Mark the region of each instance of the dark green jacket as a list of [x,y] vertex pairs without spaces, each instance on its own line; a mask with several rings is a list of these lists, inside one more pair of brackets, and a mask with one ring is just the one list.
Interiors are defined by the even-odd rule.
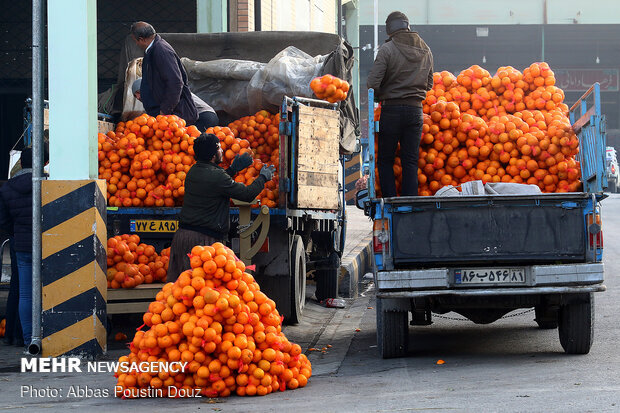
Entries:
[[366,87],[375,89],[375,97],[386,104],[392,104],[422,106],[421,102],[426,98],[426,92],[433,88],[433,58],[431,50],[417,32],[402,31],[396,33],[381,46],[377,54],[376,59],[368,75]]
[[196,162],[188,172],[185,181],[185,194],[179,220],[180,228],[191,229],[222,240],[227,239],[229,228],[229,211],[231,198],[247,202],[253,201],[262,190],[266,182],[265,177],[260,174],[252,184],[248,186],[234,181],[224,169],[212,163]]

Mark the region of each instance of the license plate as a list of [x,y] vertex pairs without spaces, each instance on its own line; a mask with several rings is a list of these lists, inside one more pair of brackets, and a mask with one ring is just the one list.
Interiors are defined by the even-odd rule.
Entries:
[[500,284],[501,285],[522,285],[526,283],[526,279],[525,270],[522,268],[474,268],[470,269],[459,269],[454,271],[454,281],[456,285]]
[[130,220],[130,232],[139,232],[143,233],[147,232],[172,233],[176,232],[178,228],[178,220]]

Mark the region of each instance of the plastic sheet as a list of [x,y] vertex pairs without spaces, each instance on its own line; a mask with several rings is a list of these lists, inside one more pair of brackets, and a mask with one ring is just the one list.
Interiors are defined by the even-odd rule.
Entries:
[[256,72],[250,81],[248,87],[248,97],[250,112],[253,113],[263,109],[273,112],[278,111],[284,96],[293,96],[311,98],[315,97],[309,86],[312,79],[319,76],[327,55],[313,57],[293,46],[289,46],[273,57],[267,65]]

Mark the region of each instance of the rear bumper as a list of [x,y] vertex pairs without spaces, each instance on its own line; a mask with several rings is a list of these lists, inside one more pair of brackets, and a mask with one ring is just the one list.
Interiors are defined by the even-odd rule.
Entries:
[[380,271],[376,274],[377,296],[386,298],[407,297],[419,297],[441,295],[475,296],[514,295],[547,294],[561,294],[595,292],[605,291],[606,287],[602,284],[604,279],[604,263],[592,263],[590,264],[544,265],[524,267],[528,275],[526,285],[507,287],[500,285],[488,285],[472,287],[455,287],[453,270],[448,268],[417,270]]

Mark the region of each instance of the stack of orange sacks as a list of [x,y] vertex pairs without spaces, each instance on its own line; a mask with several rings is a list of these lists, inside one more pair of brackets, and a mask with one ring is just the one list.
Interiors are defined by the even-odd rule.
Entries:
[[[575,158],[579,150],[579,141],[570,124],[567,105],[563,103],[565,93],[556,86],[553,72],[545,62],[534,63],[521,72],[512,67],[500,67],[494,76],[476,64],[455,76],[446,71],[434,74],[434,86],[423,103],[424,121],[418,166],[419,196],[433,195],[442,187],[448,185],[456,186],[469,181],[526,183],[536,185],[544,192],[575,192],[581,189],[579,162]],[[394,168],[398,193],[402,183],[402,168],[398,153]],[[376,190],[380,196],[380,185],[377,177]],[[380,117],[380,109],[375,112],[375,121]],[[375,154],[378,143],[375,139]]]

